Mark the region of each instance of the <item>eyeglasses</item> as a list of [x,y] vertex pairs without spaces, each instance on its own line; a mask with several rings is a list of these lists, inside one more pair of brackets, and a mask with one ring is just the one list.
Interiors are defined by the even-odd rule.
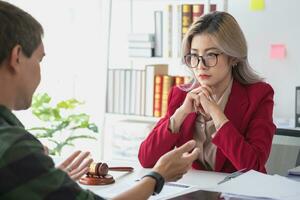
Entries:
[[202,60],[201,61],[205,67],[215,67],[218,62],[218,56],[223,53],[208,53],[208,54],[201,56],[196,55],[198,54],[188,54],[184,56],[184,59],[187,66],[191,68],[197,68],[199,64],[200,60]]

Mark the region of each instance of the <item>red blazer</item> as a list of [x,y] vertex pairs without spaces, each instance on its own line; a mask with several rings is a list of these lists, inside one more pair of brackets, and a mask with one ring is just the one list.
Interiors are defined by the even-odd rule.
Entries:
[[[272,116],[274,103],[273,98],[274,92],[272,88],[269,84],[261,82],[247,85],[243,85],[234,80],[232,87],[231,93],[225,108],[224,112],[229,120],[218,130],[212,141],[217,147],[215,167],[215,171],[220,172],[226,172],[230,173],[243,168],[252,169],[266,173],[265,165],[268,159],[272,143],[272,139],[276,128],[273,122]],[[143,167],[153,167],[157,161],[162,155],[192,139],[194,130],[195,120],[197,116],[195,113],[190,113],[186,118],[180,128],[179,133],[175,134],[168,129],[170,118],[178,107],[183,103],[187,92],[183,91],[177,87],[173,87],[169,93],[167,114],[159,121],[146,139],[141,143],[138,156],[140,162]],[[193,162],[193,167],[197,169],[206,170],[199,162]]]

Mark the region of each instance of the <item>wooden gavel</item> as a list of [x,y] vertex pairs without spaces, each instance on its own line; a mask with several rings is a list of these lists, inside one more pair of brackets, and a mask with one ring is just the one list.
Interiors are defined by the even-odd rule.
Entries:
[[114,183],[115,181],[113,177],[114,176],[109,175],[108,172],[109,171],[117,171],[132,172],[134,169],[131,167],[107,167],[109,166],[105,163],[104,163],[98,162],[100,163],[93,163],[89,166],[89,170],[86,175],[86,176],[81,178],[79,181],[81,184],[90,185],[105,185]]
[[133,168],[131,167],[107,167],[109,166],[105,163],[99,162],[97,163],[92,163],[89,168],[89,170],[87,174],[87,176],[92,176],[103,177],[107,175],[108,173],[108,171],[117,171],[132,172],[133,170]]

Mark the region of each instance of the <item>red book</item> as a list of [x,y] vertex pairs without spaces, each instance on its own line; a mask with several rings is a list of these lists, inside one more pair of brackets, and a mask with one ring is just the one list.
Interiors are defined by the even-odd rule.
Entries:
[[192,15],[192,21],[195,22],[200,16],[204,14],[204,4],[193,4]]
[[213,12],[217,10],[217,5],[215,4],[210,4],[210,12]]

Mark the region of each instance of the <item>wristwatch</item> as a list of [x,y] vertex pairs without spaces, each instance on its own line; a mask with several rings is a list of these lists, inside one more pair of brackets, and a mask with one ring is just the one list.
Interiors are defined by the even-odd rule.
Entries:
[[153,171],[150,172],[144,176],[143,175],[143,179],[145,177],[150,177],[156,180],[156,182],[153,195],[159,194],[161,191],[164,185],[165,181],[163,177],[158,173]]

